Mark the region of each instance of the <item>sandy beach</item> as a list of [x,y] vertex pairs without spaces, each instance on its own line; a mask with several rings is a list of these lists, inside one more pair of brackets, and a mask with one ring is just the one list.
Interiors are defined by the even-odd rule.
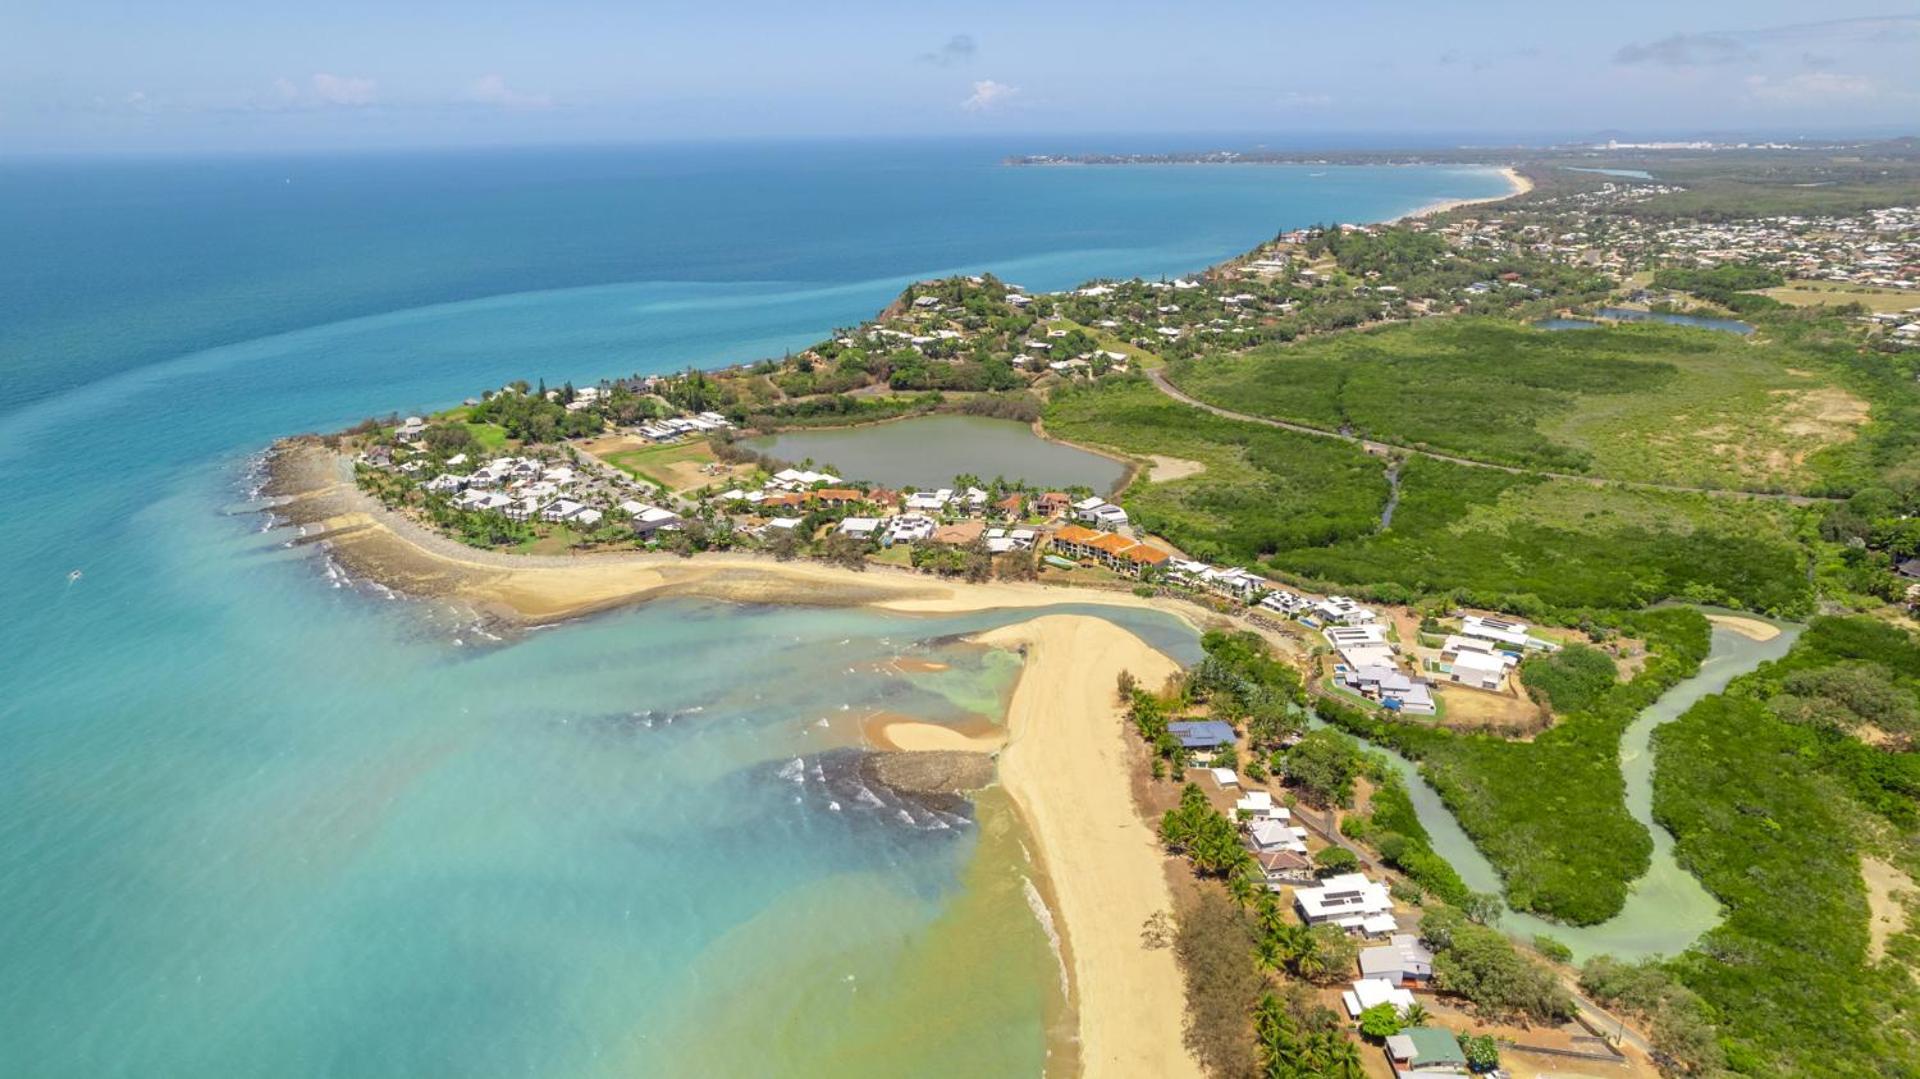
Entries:
[[1524,195],[1534,189],[1535,183],[1510,166],[1498,170],[1513,188],[1505,194],[1480,198],[1454,199],[1440,201],[1394,219],[1394,223],[1435,215],[1466,206],[1498,202]]
[[1141,927],[1153,913],[1172,910],[1160,845],[1132,803],[1126,730],[1114,694],[1119,673],[1129,671],[1146,684],[1156,685],[1177,669],[1175,663],[1123,629],[1089,616],[1046,615],[977,636],[982,643],[1025,650],[1026,664],[1008,710],[1008,742],[1000,757],[1000,778],[1034,837],[1063,936],[1078,1017],[1082,1071],[1089,1076],[1200,1076],[1200,1068],[1181,1046],[1185,999],[1182,979],[1170,949],[1147,950],[1140,941]]

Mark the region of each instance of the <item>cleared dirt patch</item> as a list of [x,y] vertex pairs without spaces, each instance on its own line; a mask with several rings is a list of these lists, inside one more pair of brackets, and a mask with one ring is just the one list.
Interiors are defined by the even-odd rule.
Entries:
[[1776,390],[1773,395],[1784,400],[1782,429],[1791,436],[1817,440],[1827,445],[1850,440],[1870,416],[1870,407],[1867,402],[1837,387],[1828,386],[1816,389],[1798,390]]
[[1152,463],[1148,482],[1163,483],[1182,479],[1197,475],[1205,471],[1206,466],[1200,462],[1161,455],[1149,455],[1148,460]]
[[1908,928],[1908,913],[1903,901],[1916,890],[1913,880],[1893,865],[1871,857],[1862,857],[1862,874],[1866,884],[1870,915],[1869,961],[1877,961],[1885,956],[1887,940]]

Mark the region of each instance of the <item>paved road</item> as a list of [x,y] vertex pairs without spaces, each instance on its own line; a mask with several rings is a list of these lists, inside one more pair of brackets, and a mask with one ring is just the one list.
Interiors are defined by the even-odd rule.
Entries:
[[1225,418],[1258,424],[1311,436],[1348,442],[1376,455],[1399,454],[1422,457],[1467,467],[1486,469],[1510,474],[1562,480],[1595,486],[1672,493],[1691,493],[1722,497],[1782,502],[1795,505],[1817,505],[1844,501],[1837,498],[1666,484],[1605,478],[1502,465],[1397,444],[1371,440],[1343,432],[1233,411],[1195,398],[1174,386],[1167,378],[1164,369],[1155,368],[1147,371],[1149,378],[1162,393],[1178,401]]

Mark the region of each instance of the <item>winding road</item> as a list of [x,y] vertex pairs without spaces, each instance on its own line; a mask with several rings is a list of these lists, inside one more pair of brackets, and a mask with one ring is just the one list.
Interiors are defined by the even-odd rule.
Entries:
[[1592,486],[1667,493],[1702,494],[1710,496],[1780,502],[1795,505],[1821,505],[1845,501],[1836,497],[1753,491],[1624,480],[1503,465],[1404,445],[1373,440],[1339,431],[1233,411],[1198,399],[1177,388],[1167,378],[1164,368],[1151,368],[1146,371],[1155,388],[1174,400],[1225,418],[1358,445],[1368,453],[1384,457],[1396,454],[1422,457],[1457,465],[1519,475],[1581,483]]

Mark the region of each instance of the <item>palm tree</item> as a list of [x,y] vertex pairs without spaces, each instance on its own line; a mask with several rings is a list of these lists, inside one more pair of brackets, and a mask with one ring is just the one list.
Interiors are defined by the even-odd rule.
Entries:
[[1423,1005],[1416,1001],[1405,1009],[1401,1017],[1406,1027],[1413,1027],[1425,1025],[1431,1018],[1431,1014]]
[[1328,1032],[1325,1036],[1327,1041],[1319,1074],[1330,1079],[1361,1079],[1365,1074],[1364,1064],[1358,1046],[1351,1040],[1336,1032]]
[[1274,934],[1263,934],[1256,944],[1255,951],[1256,966],[1265,971],[1280,972],[1287,966],[1287,956],[1279,939]]
[[1275,947],[1285,966],[1298,972],[1298,966],[1303,956],[1314,947],[1307,926],[1288,923],[1273,927],[1266,936],[1275,942]]
[[1296,957],[1293,966],[1295,973],[1305,980],[1314,981],[1327,972],[1327,956],[1317,942],[1308,934],[1304,946]]

